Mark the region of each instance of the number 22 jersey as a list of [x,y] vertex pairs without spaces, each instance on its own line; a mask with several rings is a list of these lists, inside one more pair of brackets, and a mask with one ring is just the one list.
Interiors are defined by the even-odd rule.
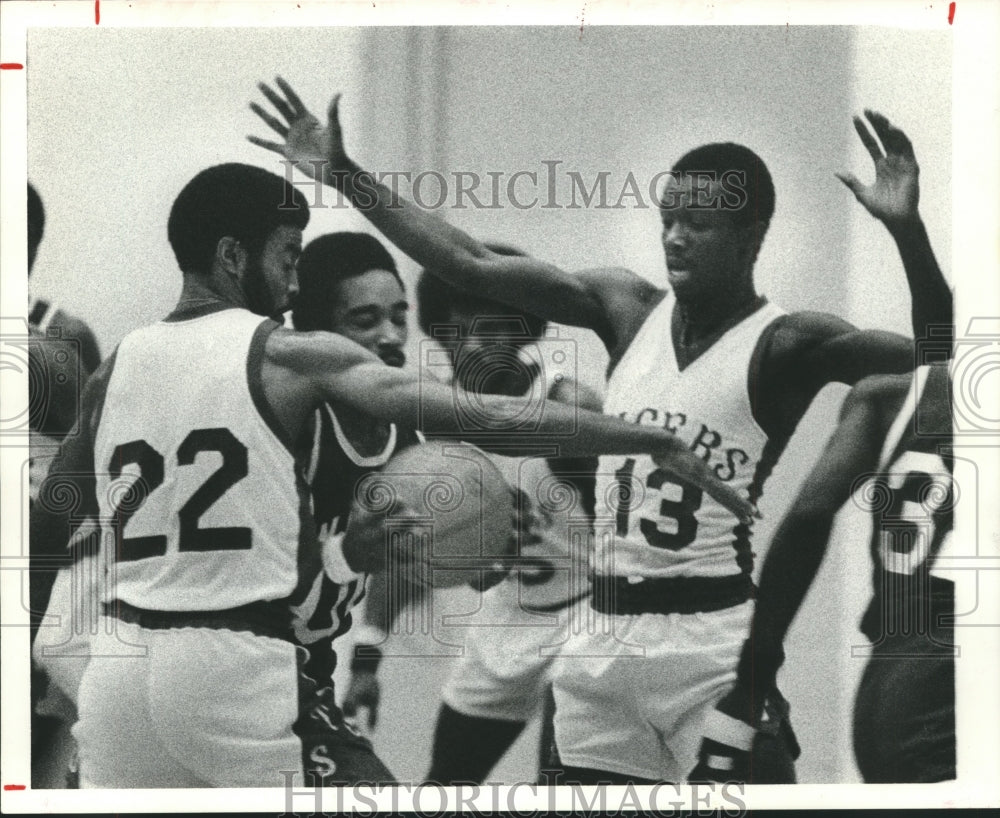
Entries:
[[156,611],[215,611],[288,598],[300,583],[300,563],[316,543],[308,491],[293,449],[265,401],[261,379],[264,344],[277,324],[244,309],[176,313],[161,322],[129,333],[116,350],[93,441],[97,503],[106,541],[114,544],[116,559],[112,596],[138,608]]
[[[756,501],[769,468],[764,450],[769,440],[754,418],[748,386],[752,358],[764,330],[784,312],[768,302],[731,329],[682,370],[676,358],[671,333],[671,318],[676,300],[670,292],[650,314],[609,379],[604,413],[634,423],[656,426],[676,435],[734,490]],[[679,484],[647,455],[600,457],[597,480],[595,573],[600,576],[646,577],[726,576],[753,571],[750,529],[699,488]]]

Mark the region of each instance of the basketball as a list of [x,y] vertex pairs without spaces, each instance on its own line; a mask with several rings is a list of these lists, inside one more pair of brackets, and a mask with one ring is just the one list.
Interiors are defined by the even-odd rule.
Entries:
[[485,453],[476,447],[465,443],[433,440],[401,451],[394,455],[380,472],[368,475],[357,486],[352,514],[384,514],[390,569],[401,571],[409,581],[441,587],[475,584],[484,572],[496,571],[498,558],[509,556],[514,550],[513,522],[514,516],[513,494],[505,478]]

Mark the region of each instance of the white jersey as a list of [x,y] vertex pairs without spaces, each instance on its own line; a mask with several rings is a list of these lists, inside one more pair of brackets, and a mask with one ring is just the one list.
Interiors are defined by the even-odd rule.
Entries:
[[295,459],[263,399],[260,375],[264,344],[275,323],[242,309],[224,309],[184,320],[167,320],[129,334],[118,348],[106,392],[94,444],[97,497],[106,541],[117,536],[116,580],[111,585],[115,598],[139,608],[158,611],[199,611],[227,609],[252,603],[287,598],[299,582],[300,543],[315,541],[306,488]]
[[[609,379],[604,413],[633,422],[670,430],[710,465],[717,476],[742,495],[756,498],[767,469],[760,470],[767,437],[753,417],[748,386],[751,359],[763,330],[784,311],[768,303],[733,327],[682,371],[676,359],[671,333],[671,318],[676,300],[670,292],[650,314]],[[725,576],[753,570],[749,527],[738,523],[734,515],[698,488],[676,483],[668,473],[656,468],[650,456],[602,456],[597,476],[597,538],[594,571],[601,575],[648,577]]]
[[545,457],[509,457],[487,453],[511,486],[519,493],[522,521],[527,523],[520,533],[517,565],[511,576],[519,585],[518,595],[520,607],[526,610],[556,610],[589,593],[589,550],[591,546],[592,522],[584,509],[580,492],[576,485],[553,473]]

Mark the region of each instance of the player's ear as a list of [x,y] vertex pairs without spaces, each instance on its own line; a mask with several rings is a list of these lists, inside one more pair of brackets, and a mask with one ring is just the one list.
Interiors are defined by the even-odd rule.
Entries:
[[223,236],[217,243],[215,255],[215,263],[218,268],[231,277],[241,280],[246,269],[249,254],[244,246],[236,239],[230,236]]

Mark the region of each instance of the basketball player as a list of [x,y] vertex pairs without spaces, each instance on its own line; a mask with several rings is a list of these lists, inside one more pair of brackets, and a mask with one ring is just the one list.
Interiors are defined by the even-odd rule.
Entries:
[[[482,594],[480,624],[466,631],[466,652],[456,662],[444,688],[435,730],[429,780],[440,783],[482,782],[540,708],[548,692],[550,673],[558,645],[578,617],[574,607],[589,597],[588,560],[593,515],[596,460],[543,457],[516,458],[499,456],[492,458],[521,497],[522,521],[517,568]],[[545,322],[530,314],[511,315],[510,307],[459,292],[428,270],[418,281],[417,297],[421,330],[442,343],[454,362],[452,380],[468,392],[520,396],[545,387],[537,363],[523,357],[544,336]],[[601,397],[588,388],[561,376],[550,385],[548,397],[599,412]],[[490,243],[490,250],[505,255],[524,255],[520,250]],[[549,743],[547,734],[542,738],[544,765]]]
[[[30,438],[29,469],[30,503],[34,503],[60,442],[75,429],[83,385],[100,360],[96,339],[86,324],[44,301],[32,299],[29,305],[29,422]],[[31,606],[31,636],[33,641],[42,614],[45,610],[54,575],[52,567],[37,559],[29,578]],[[37,190],[29,183],[27,187],[27,236],[29,281],[44,233],[45,210]],[[42,553],[36,548],[31,551],[38,558],[57,556]]]
[[871,543],[873,596],[859,627],[873,646],[857,695],[854,720],[854,750],[859,769],[866,783],[922,783],[955,779],[954,650],[954,583],[935,574],[935,558],[951,535],[953,519],[951,385],[947,363],[919,367],[913,375],[869,377],[854,387],[842,407],[840,423],[775,536],[761,573],[761,596],[740,661],[737,681],[708,722],[699,765],[691,777],[715,780],[745,779],[754,760],[745,750],[758,720],[759,692],[770,688],[783,661],[783,640],[827,552],[835,514],[865,479],[875,480],[864,494],[871,499],[874,527]]
[[[305,247],[298,263],[299,290],[292,313],[295,328],[302,331],[330,331],[348,338],[375,354],[388,366],[403,367],[409,307],[403,283],[392,257],[375,237],[364,233],[341,233],[322,235]],[[357,484],[367,475],[381,468],[398,450],[420,442],[417,432],[379,421],[340,402],[328,402],[317,410],[307,445],[311,451],[306,475],[312,494],[315,521],[321,540],[345,532]],[[302,604],[293,608],[293,628],[297,639],[310,653],[302,671],[328,690],[327,714],[342,727],[344,742],[371,750],[370,742],[341,717],[355,715],[361,674],[353,672],[342,712],[334,704],[333,676],[339,660],[333,642],[352,627],[354,606],[366,595],[366,584],[383,581],[384,571],[371,578],[357,573],[342,583],[322,571]],[[387,769],[376,767],[371,757],[361,776],[385,783],[393,778]],[[351,668],[367,667],[367,661],[352,656]]]
[[[76,426],[83,383],[91,370],[99,363],[99,354],[93,334],[85,324],[44,301],[32,299],[29,304],[28,362],[29,366],[29,503],[33,505],[60,443]],[[68,729],[76,717],[72,705],[51,682],[40,664],[33,659],[31,665],[32,735],[32,788],[64,787],[75,779],[65,776],[74,748]],[[29,605],[30,641],[34,643],[47,604],[58,567],[64,563],[64,549],[60,547],[55,553],[47,552],[44,545],[29,536]],[[29,281],[44,233],[45,213],[41,198],[30,182],[27,187],[27,237]]]
[[[81,784],[98,787],[270,786],[287,783],[281,772],[310,774],[314,783],[364,780],[371,758],[338,741],[342,728],[330,719],[328,695],[298,669],[308,653],[292,637],[289,607],[301,603],[321,569],[340,585],[384,560],[382,529],[374,517],[318,545],[298,447],[314,411],[330,400],[411,429],[421,422],[437,434],[468,436],[454,410],[455,392],[385,363],[352,340],[332,333],[287,331],[266,316],[282,314],[297,291],[296,264],[309,214],[305,198],[282,178],[252,166],[225,163],[200,172],[185,186],[172,206],[167,233],[184,278],[176,309],[160,323],[130,333],[90,379],[84,393],[80,433],[65,442],[33,510],[33,531],[50,542],[65,541],[82,519],[94,518],[114,541],[112,575],[102,631],[114,642],[146,647],[145,659],[90,660],[78,690],[79,720],[73,730],[80,749]],[[748,520],[753,510],[669,434],[546,403],[537,427],[539,443],[560,442],[573,453],[654,451],[661,466],[677,470]],[[479,400],[498,418],[518,409],[514,401],[485,396]]]
[[[719,477],[757,502],[765,480],[814,396],[829,382],[854,383],[868,374],[913,370],[913,341],[885,332],[860,330],[829,314],[786,313],[756,292],[752,270],[774,210],[775,192],[765,163],[748,148],[730,143],[701,146],[675,162],[663,192],[660,211],[669,290],[660,289],[629,270],[599,269],[572,275],[539,260],[499,255],[429,211],[412,206],[347,157],[334,96],[323,128],[282,80],[281,95],[262,83],[260,88],[282,119],[253,104],[252,108],[285,141],[278,143],[251,137],[251,141],[297,163],[300,170],[342,190],[387,238],[420,263],[436,268],[455,285],[550,320],[591,329],[603,340],[610,356],[605,413],[645,427],[666,429],[711,465]],[[749,624],[754,592],[750,525],[734,526],[717,515],[715,503],[643,457],[601,458],[596,497],[618,500],[596,510],[607,531],[598,533],[592,605],[607,618],[608,628],[573,635],[563,654],[601,660],[562,658],[555,674],[556,745],[569,778],[585,783],[682,780],[697,762],[702,722],[734,679],[739,652]],[[940,314],[950,316],[951,300],[918,212],[917,166],[909,139],[882,116],[868,111],[866,117],[885,149],[858,118],[855,128],[876,164],[876,183],[867,187],[852,176],[839,176],[869,212],[885,224],[899,247],[911,292],[914,333],[920,338]],[[776,763],[781,772],[763,771],[757,783],[793,780],[790,763]],[[775,693],[776,712],[785,708]]]
[[[444,784],[482,781],[538,710],[548,688],[548,672],[560,637],[567,630],[570,607],[586,596],[586,546],[593,515],[593,474],[597,461],[587,458],[514,458],[495,454],[492,458],[519,494],[522,520],[517,561],[509,575],[482,576],[482,622],[467,632],[467,652],[457,661],[444,690],[435,733],[429,780]],[[519,396],[541,389],[539,362],[525,359],[525,351],[544,336],[545,323],[533,315],[517,314],[500,304],[464,295],[427,270],[421,273],[417,287],[418,321],[423,332],[440,343],[452,363],[450,379],[470,393]],[[405,584],[397,573],[387,593],[385,572],[374,576],[365,610],[366,633],[360,634],[348,692],[344,700],[345,714],[367,708],[370,729],[375,725],[381,695],[377,675],[386,630],[405,604],[420,604],[425,600],[419,586]],[[600,408],[600,396],[559,374],[549,390],[549,398],[592,409]],[[579,538],[576,569],[571,568],[571,521]],[[516,256],[522,250],[491,242],[492,251]]]

